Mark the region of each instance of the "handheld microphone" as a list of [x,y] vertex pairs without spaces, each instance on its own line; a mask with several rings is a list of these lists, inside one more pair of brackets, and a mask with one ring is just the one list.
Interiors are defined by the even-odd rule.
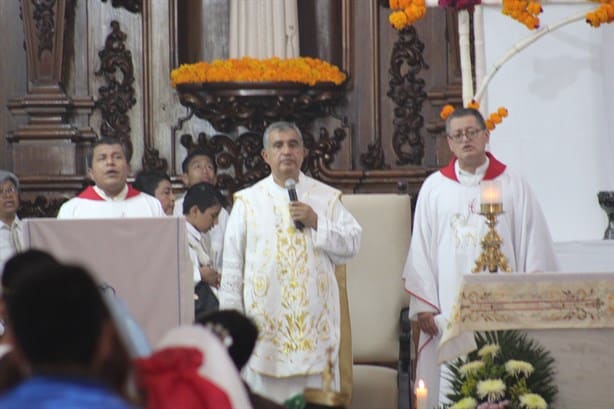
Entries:
[[[289,198],[291,202],[299,201],[298,200],[296,189],[295,186],[296,186],[296,182],[291,178],[288,179],[283,183],[288,191]],[[297,230],[302,231],[305,226],[304,225],[301,221],[294,221],[295,227]]]

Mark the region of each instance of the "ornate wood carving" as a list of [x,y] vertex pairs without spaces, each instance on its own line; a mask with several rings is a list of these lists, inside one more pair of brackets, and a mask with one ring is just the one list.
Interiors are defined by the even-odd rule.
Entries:
[[193,111],[196,116],[210,122],[215,129],[222,132],[232,132],[240,125],[254,132],[262,132],[270,123],[280,120],[284,120],[296,123],[302,129],[306,128],[316,118],[329,115],[334,107],[344,95],[345,91],[344,87],[331,84],[321,84],[311,87],[302,84],[292,83],[209,83],[205,84],[183,84],[177,86],[181,104]]
[[38,195],[32,200],[20,200],[19,214],[21,218],[44,217],[56,217],[60,207],[64,202],[68,200],[67,198],[57,198],[49,199],[43,195]]
[[[95,72],[95,76],[103,76],[106,84],[98,89],[100,97],[96,102],[96,107],[100,109],[102,116],[101,135],[119,138],[131,147],[129,117],[127,113],[136,102],[134,89],[132,85],[135,81],[131,52],[125,46],[126,34],[121,31],[119,22],[115,21],[111,22],[112,31],[105,40],[105,47],[98,54],[101,61],[100,69]],[[118,69],[121,74],[121,79],[118,79]]]
[[340,150],[340,141],[347,135],[343,128],[336,129],[331,137],[326,129],[321,129],[318,141],[314,137],[311,131],[313,119],[332,115],[334,107],[344,94],[344,87],[331,84],[321,84],[314,87],[293,83],[214,83],[210,84],[185,84],[177,87],[180,94],[180,102],[198,117],[209,121],[215,129],[222,132],[233,133],[240,126],[246,127],[249,131],[240,135],[236,140],[224,135],[215,135],[209,138],[203,133],[198,135],[196,144],[192,141],[192,137],[186,134],[181,137],[181,144],[189,151],[196,145],[208,149],[216,156],[220,170],[231,168],[235,173],[235,181],[222,178],[224,185],[219,188],[233,189],[255,182],[269,173],[268,167],[260,157],[262,146],[262,134],[270,123],[281,120],[293,122],[301,129],[305,146],[308,151],[302,169],[317,177],[318,168],[317,163],[321,160],[328,164],[333,162],[335,154]]
[[54,7],[56,0],[31,0],[34,7],[33,14],[33,18],[35,22],[36,32],[36,36],[38,39],[38,57],[40,58],[45,49],[52,53],[54,41],[55,30]]
[[168,163],[166,159],[160,157],[159,152],[157,149],[149,146],[145,148],[142,159],[142,164],[143,170],[148,171],[157,171],[168,172]]
[[395,128],[393,135],[393,148],[397,157],[397,164],[402,165],[407,164],[420,165],[424,156],[424,143],[421,133],[424,123],[424,119],[421,114],[422,106],[427,96],[424,90],[425,86],[424,80],[417,78],[420,70],[429,68],[423,58],[424,45],[420,40],[414,27],[410,26],[399,32],[399,39],[395,42],[391,56],[389,72],[391,76],[390,89],[387,94],[396,104],[393,123]]
[[309,150],[304,163],[303,167],[309,171],[313,177],[320,179],[320,168],[322,165],[328,167],[334,160],[336,153],[341,149],[341,142],[346,136],[346,131],[343,127],[336,128],[331,136],[326,128],[320,127],[319,139],[310,143],[308,147],[306,143],[306,146]]
[[368,144],[367,152],[360,155],[360,162],[363,168],[372,170],[377,169],[388,169],[391,167],[385,163],[385,158],[384,151],[382,145],[381,138],[379,138],[373,143]]
[[[111,5],[115,8],[117,8],[122,7],[131,12],[135,13],[139,13],[141,12],[143,7],[142,2],[142,0],[112,0]],[[108,1],[106,0],[101,0],[106,3]]]

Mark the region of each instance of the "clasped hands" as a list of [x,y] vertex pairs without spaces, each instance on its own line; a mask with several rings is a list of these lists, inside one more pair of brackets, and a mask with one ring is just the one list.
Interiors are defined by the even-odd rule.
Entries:
[[219,288],[221,280],[221,276],[212,266],[208,265],[200,265],[199,269],[202,281],[206,282],[209,286],[215,288]]
[[317,231],[317,215],[313,209],[308,204],[298,201],[294,201],[289,204],[290,215],[293,221],[300,221],[305,226]]

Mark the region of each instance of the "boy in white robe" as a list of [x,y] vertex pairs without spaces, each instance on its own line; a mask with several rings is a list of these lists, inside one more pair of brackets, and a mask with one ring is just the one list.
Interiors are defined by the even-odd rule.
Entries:
[[217,294],[221,277],[213,265],[214,256],[206,233],[212,229],[218,223],[218,219],[221,208],[217,190],[209,183],[198,183],[187,190],[183,204],[189,253],[193,266],[193,273],[195,288],[195,318],[207,312],[217,310],[219,306]]
[[[197,149],[188,153],[182,164],[182,181],[188,189],[195,184],[205,182],[215,186],[217,182],[217,167],[215,161],[215,157],[210,153],[201,149]],[[224,233],[229,215],[227,210],[222,206],[218,219],[218,223],[209,231],[202,235],[210,242],[214,255],[214,265],[217,271],[221,273],[222,265]],[[184,197],[181,197],[176,200],[173,214],[178,216],[183,214],[183,205]]]
[[427,178],[419,193],[415,214],[412,238],[403,276],[406,290],[412,295],[410,302],[410,319],[417,321],[420,331],[416,380],[423,379],[429,390],[427,408],[433,408],[446,401],[447,384],[440,387],[441,366],[437,363],[437,347],[457,294],[462,275],[470,274],[481,251],[480,243],[487,230],[484,217],[480,215],[480,181],[485,180],[497,180],[501,185],[503,213],[499,215],[496,229],[502,240],[502,250],[513,272],[557,271],[558,267],[550,234],[540,207],[529,186],[518,174],[510,170],[484,149],[489,140],[489,132],[480,113],[472,109],[458,109],[447,119],[446,126],[449,146],[455,156],[447,166]]
[[119,139],[106,137],[97,140],[87,154],[88,175],[96,184],[87,188],[76,197],[69,200],[61,206],[57,218],[60,219],[114,218],[133,217],[165,217],[164,211],[159,201],[153,197],[138,191],[126,182],[130,171],[129,156],[126,146]]
[[[258,324],[260,335],[253,354],[242,373],[253,391],[280,403],[309,387],[322,388],[321,377],[331,350],[334,357],[338,355],[340,336],[340,308],[339,295],[335,274],[335,265],[342,264],[359,251],[361,227],[340,202],[340,192],[303,174],[300,170],[305,154],[300,130],[292,123],[278,122],[270,125],[265,132],[263,140],[263,158],[271,168],[271,175],[253,186],[237,193],[225,234],[223,272],[219,296],[221,309],[235,309],[246,314]],[[294,180],[298,200],[291,202],[285,184],[288,179]],[[335,376],[338,389],[339,376]]]

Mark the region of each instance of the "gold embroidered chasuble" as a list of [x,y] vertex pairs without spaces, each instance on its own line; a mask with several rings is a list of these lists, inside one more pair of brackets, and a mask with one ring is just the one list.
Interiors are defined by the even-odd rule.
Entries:
[[318,216],[318,231],[306,227],[301,231],[296,229],[289,213],[289,200],[287,190],[276,184],[270,177],[236,194],[233,209],[227,225],[224,248],[224,271],[219,295],[221,308],[233,308],[244,312],[255,320],[260,330],[260,336],[249,364],[254,371],[267,375],[281,377],[321,373],[325,367],[329,348],[336,356],[339,350],[340,328],[339,293],[335,275],[335,265],[343,263],[359,251],[361,227],[340,202],[340,192],[301,173],[296,187],[299,200],[310,205]]

